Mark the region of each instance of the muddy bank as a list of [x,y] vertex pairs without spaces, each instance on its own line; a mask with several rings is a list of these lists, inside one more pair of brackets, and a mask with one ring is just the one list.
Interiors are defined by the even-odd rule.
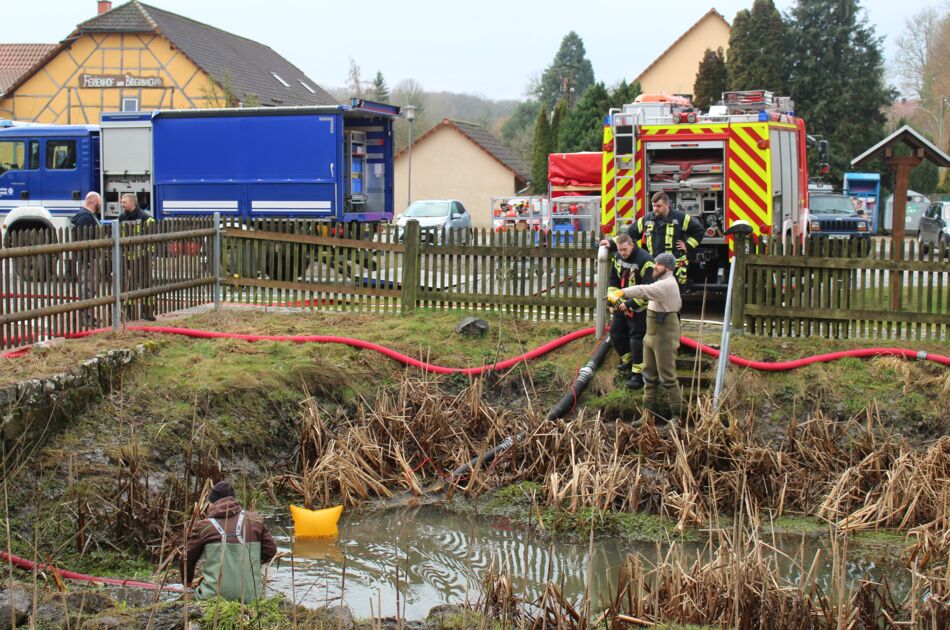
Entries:
[[[9,492],[11,549],[27,557],[49,558],[74,570],[125,577],[150,578],[177,581],[175,556],[189,518],[211,479],[233,478],[244,503],[266,514],[282,512],[289,501],[319,506],[339,502],[352,506],[419,503],[461,496],[475,513],[509,513],[554,540],[614,536],[638,539],[685,541],[707,527],[726,531],[743,510],[763,522],[790,514],[817,517],[823,528],[846,533],[892,528],[923,575],[938,575],[946,563],[947,504],[943,481],[949,476],[950,443],[928,437],[947,421],[945,415],[907,441],[895,433],[916,430],[886,400],[904,396],[928,419],[947,394],[923,395],[944,377],[919,364],[895,365],[882,361],[851,364],[847,382],[836,388],[821,381],[821,396],[809,398],[814,379],[844,379],[838,369],[761,379],[761,386],[735,386],[731,427],[700,411],[690,431],[648,427],[636,430],[614,419],[636,413],[636,395],[618,390],[608,361],[577,414],[563,421],[546,421],[543,415],[590,353],[593,343],[579,342],[529,365],[481,378],[418,375],[374,354],[342,347],[208,340],[167,340],[116,375],[112,388],[75,417],[5,481]],[[357,335],[448,365],[474,365],[518,354],[556,336],[557,326],[512,325],[483,339],[458,339],[451,330],[458,319],[427,316],[391,320],[366,316],[199,316],[184,323],[198,328]],[[527,435],[500,459],[447,486],[444,493],[427,492],[444,474],[510,436]],[[858,369],[876,377],[863,406],[828,415],[828,397],[856,390]],[[731,371],[738,384],[751,376]],[[613,406],[590,404],[609,399]]]

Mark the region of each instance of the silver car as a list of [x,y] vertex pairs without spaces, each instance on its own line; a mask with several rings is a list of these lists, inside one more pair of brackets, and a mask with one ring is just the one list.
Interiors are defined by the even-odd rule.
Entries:
[[943,245],[945,252],[950,250],[950,201],[939,201],[931,204],[919,221],[918,241],[921,252],[926,253],[933,246]]
[[444,227],[446,239],[450,238],[449,234],[451,230],[451,237],[458,243],[469,244],[472,238],[472,218],[459,200],[420,200],[413,202],[396,220],[396,224],[403,229],[410,220],[416,220],[419,224],[424,242],[434,243],[439,241]]

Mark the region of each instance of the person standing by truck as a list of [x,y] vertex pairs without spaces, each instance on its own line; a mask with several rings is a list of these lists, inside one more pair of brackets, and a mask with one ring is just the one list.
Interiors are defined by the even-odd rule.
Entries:
[[[149,245],[135,245],[126,254],[124,260],[124,291],[132,291],[151,288],[152,260]],[[139,207],[136,195],[132,193],[122,194],[120,204],[123,210],[119,217],[119,221],[123,228],[127,225],[134,226],[131,231],[133,235],[140,235],[143,231],[143,226],[150,226],[156,222],[150,214]],[[140,302],[142,306],[142,318],[151,321],[155,320],[153,309],[154,297],[146,297],[140,301],[136,300],[127,305],[126,317],[133,320],[134,302]]]
[[[89,192],[86,196],[82,208],[72,217],[70,222],[75,231],[75,237],[76,241],[89,240],[96,238],[96,229],[100,224],[99,215],[101,208],[101,196],[96,192]],[[81,300],[91,299],[96,296],[97,268],[97,259],[91,250],[83,250],[78,252],[77,268],[79,279],[79,295]],[[81,323],[84,327],[91,328],[95,327],[97,323],[92,309],[83,309],[81,316]]]
[[[646,300],[630,298],[619,302],[613,307],[610,328],[611,343],[622,359],[617,370],[629,377],[625,385],[630,389],[641,389],[644,385],[642,374],[643,366],[643,342],[646,331]],[[653,280],[653,260],[645,250],[637,246],[628,234],[620,234],[610,244],[611,249],[615,249],[608,284],[608,292],[635,285],[648,284]]]
[[635,241],[640,243],[654,259],[661,253],[668,252],[672,254],[676,262],[674,274],[681,288],[686,285],[689,260],[693,258],[693,253],[700,244],[705,233],[699,221],[684,212],[671,208],[669,196],[661,191],[654,194],[651,199],[652,212],[649,212],[629,226],[627,234]]

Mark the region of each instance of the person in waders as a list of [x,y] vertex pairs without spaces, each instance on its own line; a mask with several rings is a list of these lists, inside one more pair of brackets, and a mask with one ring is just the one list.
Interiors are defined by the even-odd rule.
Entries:
[[215,484],[209,496],[209,505],[206,518],[198,522],[190,533],[183,558],[182,573],[186,587],[191,585],[198,560],[204,556],[201,572],[202,579],[195,592],[196,598],[200,600],[220,598],[234,601],[249,602],[264,596],[261,572],[261,565],[270,561],[276,554],[277,548],[273,538],[259,515],[245,510],[236,499],[234,488],[229,481],[221,481]]
[[[670,419],[677,421],[683,419],[685,415],[676,370],[676,356],[680,343],[680,330],[679,311],[682,305],[678,282],[675,276],[676,260],[670,252],[663,252],[654,258],[654,283],[630,286],[608,294],[608,300],[612,303],[631,298],[648,299],[647,312],[647,328],[644,340],[644,359],[643,378],[645,383],[643,400],[644,416],[641,421],[653,417],[658,423]],[[659,413],[658,389],[666,391],[670,411],[668,417]]]

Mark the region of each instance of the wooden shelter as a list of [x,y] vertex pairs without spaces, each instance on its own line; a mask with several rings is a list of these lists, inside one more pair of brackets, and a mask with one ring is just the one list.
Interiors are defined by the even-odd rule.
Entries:
[[[950,168],[950,157],[940,149],[908,125],[904,125],[851,161],[853,167],[861,166],[880,156],[895,175],[894,190],[893,223],[891,250],[892,258],[897,261],[902,259],[904,250],[906,205],[910,171],[926,159],[939,167]],[[901,295],[900,276],[895,270],[891,279],[891,307],[895,310],[900,309]],[[902,143],[910,149],[911,155],[897,155],[894,148]]]

